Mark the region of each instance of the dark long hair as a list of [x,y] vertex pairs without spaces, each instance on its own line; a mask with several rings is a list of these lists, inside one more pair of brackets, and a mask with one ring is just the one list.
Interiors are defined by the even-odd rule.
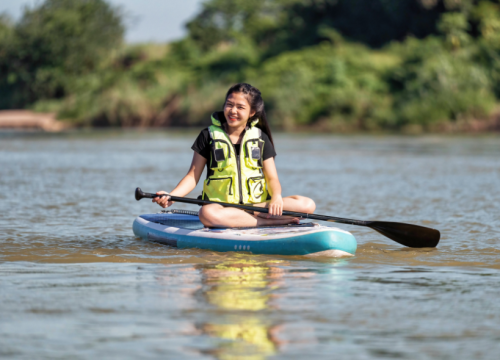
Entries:
[[264,106],[264,102],[262,98],[261,93],[258,89],[246,83],[239,83],[232,86],[228,91],[226,95],[226,100],[233,93],[240,93],[245,94],[248,101],[251,107],[251,110],[255,111],[255,114],[247,121],[250,122],[256,119],[260,119],[256,125],[256,126],[262,130],[269,138],[274,148],[274,144],[270,128],[268,123]]

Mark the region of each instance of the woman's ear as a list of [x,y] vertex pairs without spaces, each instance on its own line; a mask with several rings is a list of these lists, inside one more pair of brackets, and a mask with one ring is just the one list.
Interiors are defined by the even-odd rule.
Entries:
[[250,114],[250,118],[254,118],[253,117],[256,113],[256,111],[252,111]]

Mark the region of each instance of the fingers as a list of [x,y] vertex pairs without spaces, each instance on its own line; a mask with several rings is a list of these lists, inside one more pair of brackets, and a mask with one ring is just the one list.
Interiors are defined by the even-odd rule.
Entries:
[[160,198],[159,199],[158,203],[161,207],[165,208],[168,207],[172,205],[172,203],[169,196],[164,196]]
[[164,191],[159,191],[155,194],[158,195],[165,195],[160,197],[157,197],[152,199],[152,202],[156,202],[159,205],[164,208],[171,206],[174,203],[170,200],[170,196],[168,196],[168,193]]
[[272,203],[269,205],[269,209],[268,218],[272,216],[281,216],[283,211],[283,204],[281,203]]

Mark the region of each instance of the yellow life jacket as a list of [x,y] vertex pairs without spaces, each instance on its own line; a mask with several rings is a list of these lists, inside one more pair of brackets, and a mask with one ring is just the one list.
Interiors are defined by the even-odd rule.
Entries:
[[265,202],[268,198],[268,190],[263,171],[263,151],[265,143],[262,139],[262,130],[255,126],[259,120],[255,120],[247,126],[240,147],[240,155],[236,156],[235,148],[228,135],[224,130],[221,123],[216,117],[216,112],[212,116],[212,124],[209,128],[211,153],[208,165],[208,173],[203,188],[203,199],[220,202],[247,204]]

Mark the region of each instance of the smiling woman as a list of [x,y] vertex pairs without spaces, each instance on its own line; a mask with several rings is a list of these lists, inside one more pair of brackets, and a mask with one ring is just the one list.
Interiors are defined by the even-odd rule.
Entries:
[[[232,86],[227,93],[223,111],[212,114],[212,125],[202,131],[193,145],[194,154],[191,166],[187,174],[170,194],[183,197],[192,191],[198,182],[205,166],[207,167],[207,177],[204,182],[202,198],[211,201],[239,204],[252,204],[256,206],[269,208],[269,214],[256,214],[232,208],[225,208],[218,204],[204,205],[199,214],[200,219],[204,225],[212,227],[247,227],[298,223],[300,219],[281,215],[284,210],[307,213],[313,213],[315,209],[315,202],[308,198],[296,195],[282,198],[280,184],[274,160],[276,154],[270,129],[267,120],[263,100],[259,90],[245,82]],[[152,199],[164,208],[173,204],[169,196]],[[169,194],[161,190],[158,195]]]

